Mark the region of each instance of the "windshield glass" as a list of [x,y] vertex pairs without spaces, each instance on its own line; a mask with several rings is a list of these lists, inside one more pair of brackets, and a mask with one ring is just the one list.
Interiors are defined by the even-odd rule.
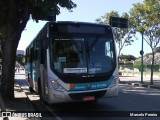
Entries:
[[111,71],[115,68],[114,49],[114,43],[112,39],[107,37],[108,36],[96,35],[88,35],[80,34],[82,35],[70,34],[69,35],[63,34],[59,34],[52,36],[50,40],[51,44],[50,43],[51,68],[57,72],[63,74],[99,74],[106,73]]

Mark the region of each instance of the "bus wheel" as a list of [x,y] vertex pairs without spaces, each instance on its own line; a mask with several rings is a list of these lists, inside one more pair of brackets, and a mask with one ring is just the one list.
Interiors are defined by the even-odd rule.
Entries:
[[38,93],[40,98],[40,102],[45,105],[48,103],[43,99],[42,94],[41,83],[39,78],[38,83]]
[[33,88],[30,86],[29,85],[29,90],[31,93],[35,92]]
[[39,79],[38,82],[38,93],[40,97],[40,100],[42,96],[41,89],[41,83]]

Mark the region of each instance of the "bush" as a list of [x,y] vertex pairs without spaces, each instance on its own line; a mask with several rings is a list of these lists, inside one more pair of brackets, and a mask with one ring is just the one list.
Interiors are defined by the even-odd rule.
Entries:
[[140,72],[141,70],[141,64],[134,64],[134,68],[137,68]]
[[118,72],[120,76],[121,74],[122,76],[122,72]]
[[[154,65],[153,70],[154,71],[160,71],[160,65]],[[150,70],[152,65],[144,65],[144,71]],[[134,68],[140,69],[138,70],[141,71],[141,64],[136,64],[135,63]]]

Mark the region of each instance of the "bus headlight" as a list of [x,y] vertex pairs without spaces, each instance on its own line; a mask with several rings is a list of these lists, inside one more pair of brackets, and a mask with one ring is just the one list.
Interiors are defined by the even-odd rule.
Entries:
[[114,77],[114,78],[110,85],[109,84],[109,88],[112,88],[118,84],[118,77]]
[[52,83],[52,85],[55,90],[62,92],[66,91],[65,90],[57,81],[53,80],[51,81]]

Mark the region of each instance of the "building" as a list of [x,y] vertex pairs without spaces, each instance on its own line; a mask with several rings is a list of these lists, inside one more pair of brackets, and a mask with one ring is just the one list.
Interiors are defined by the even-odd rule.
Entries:
[[16,55],[25,55],[25,54],[24,50],[17,50]]

